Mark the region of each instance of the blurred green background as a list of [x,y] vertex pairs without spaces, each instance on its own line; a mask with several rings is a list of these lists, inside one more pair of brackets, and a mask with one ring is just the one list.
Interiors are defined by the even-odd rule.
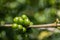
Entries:
[[[35,24],[33,25],[41,24],[45,24],[52,23],[56,21],[56,18],[60,19],[60,0],[0,0],[0,25],[2,25],[6,23],[7,24],[12,24],[13,22],[13,18],[17,16],[20,16],[24,14],[28,16],[30,20]],[[20,36],[20,34],[18,35],[16,30],[11,31],[13,30],[10,28],[5,28],[1,27],[0,30],[0,40],[37,40],[37,38],[40,33],[40,32],[45,30],[49,32],[50,31],[46,29],[42,30],[38,30],[37,28],[32,28],[33,33],[32,31],[32,33],[24,34],[24,36],[28,35],[26,36],[28,37],[21,37],[22,33]],[[43,39],[44,40],[60,40],[60,38],[59,34],[60,36],[59,32],[54,32],[54,34],[53,34],[48,37]],[[56,29],[56,31],[57,31],[57,30]],[[52,33],[52,32],[51,31],[51,33]],[[40,38],[40,40],[41,40],[41,39]]]

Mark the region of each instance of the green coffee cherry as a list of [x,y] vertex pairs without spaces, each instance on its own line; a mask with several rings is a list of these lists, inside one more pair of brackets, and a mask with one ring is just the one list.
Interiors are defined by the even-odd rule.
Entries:
[[16,17],[14,19],[15,24],[16,23],[18,23],[18,19],[20,18]]
[[18,26],[18,24],[12,24],[12,28],[16,29]]
[[33,25],[33,22],[30,22],[30,25]]
[[18,29],[21,29],[19,30],[23,29],[23,26],[22,25],[18,25]]
[[26,32],[26,28],[24,26],[23,28],[23,32]]
[[24,25],[27,25],[25,26],[30,25],[30,20],[29,19],[25,19],[24,21]]
[[23,22],[23,20],[20,16],[18,20],[21,25]]
[[22,15],[23,20],[24,19],[25,19],[29,18],[25,15]]

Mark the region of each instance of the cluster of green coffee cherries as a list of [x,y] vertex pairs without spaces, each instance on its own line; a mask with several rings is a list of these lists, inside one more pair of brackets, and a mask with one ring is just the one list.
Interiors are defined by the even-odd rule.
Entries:
[[19,16],[14,18],[13,20],[14,22],[12,26],[13,29],[18,29],[22,31],[22,32],[26,32],[28,27],[31,25],[33,25],[33,24],[28,18],[26,15],[22,15],[20,18]]

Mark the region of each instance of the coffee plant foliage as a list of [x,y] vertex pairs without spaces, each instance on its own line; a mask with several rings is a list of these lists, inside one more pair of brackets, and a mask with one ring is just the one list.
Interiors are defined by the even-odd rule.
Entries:
[[0,0],[0,25],[8,24],[12,24],[12,27],[1,27],[0,30],[0,40],[40,40],[38,39],[43,40],[60,40],[60,33],[59,32],[60,28],[58,26],[57,30],[54,30],[54,32],[51,31],[46,28],[47,29],[33,28],[29,28],[29,26],[34,24],[35,25],[39,25],[37,24],[41,25],[39,24],[45,24],[54,23],[56,20],[56,18],[60,19],[60,0]]

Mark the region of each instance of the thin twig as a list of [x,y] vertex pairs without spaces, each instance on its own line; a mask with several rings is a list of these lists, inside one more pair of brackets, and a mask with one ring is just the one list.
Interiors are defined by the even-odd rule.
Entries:
[[[37,28],[54,28],[58,26],[60,26],[60,24],[53,23],[51,24],[46,24],[36,25],[32,25],[28,27]],[[0,27],[12,27],[12,24],[6,24],[4,25],[0,25]]]

